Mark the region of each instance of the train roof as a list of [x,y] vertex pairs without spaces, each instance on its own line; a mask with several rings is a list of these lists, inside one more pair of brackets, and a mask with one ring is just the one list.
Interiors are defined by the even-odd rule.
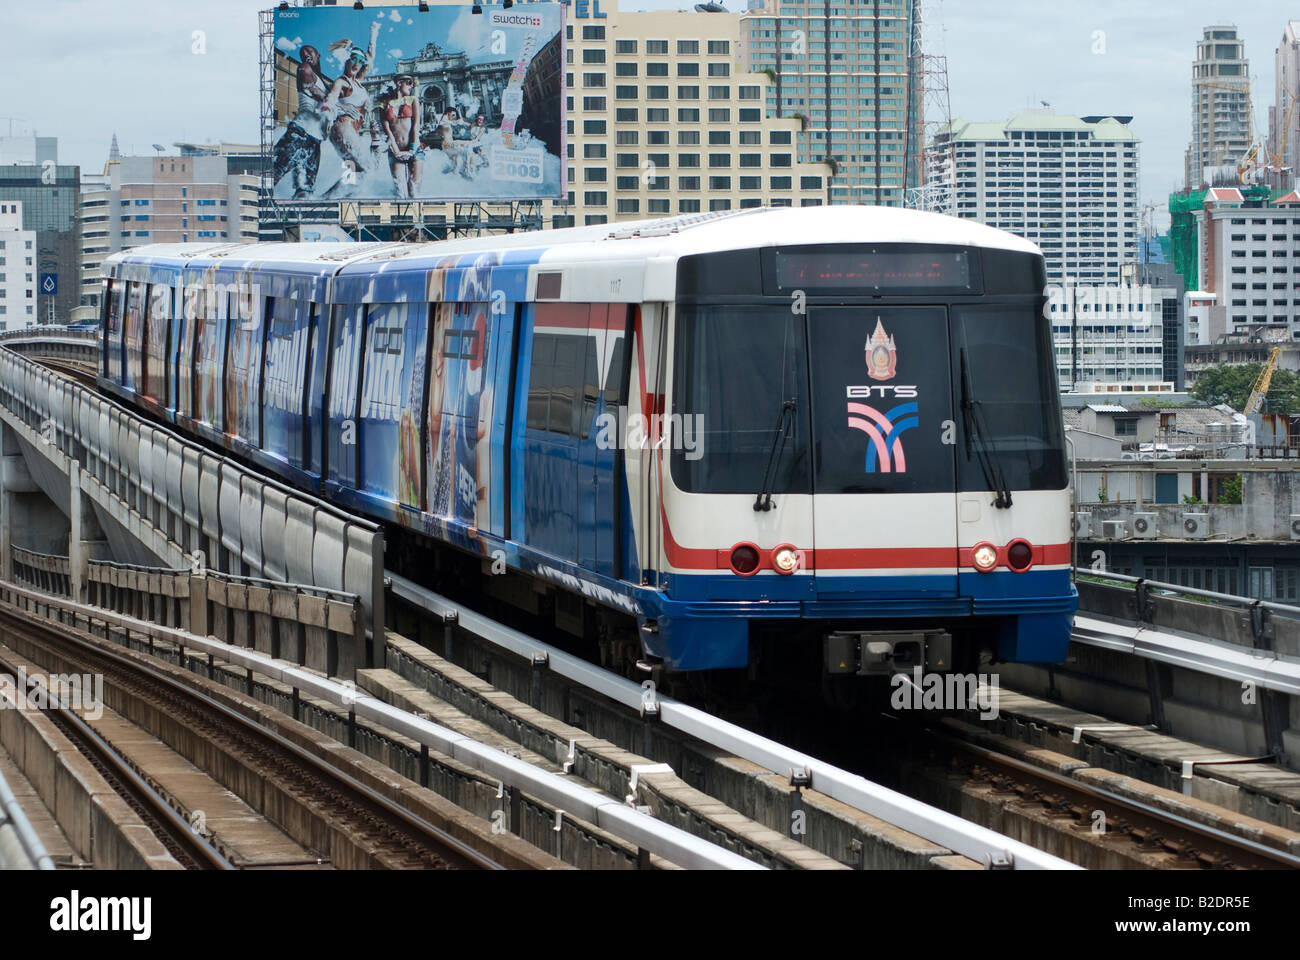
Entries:
[[344,243],[164,244],[140,247],[112,255],[105,262],[106,271],[122,263],[147,262],[241,270],[258,267],[276,272],[322,276],[337,272],[356,273],[369,264],[383,261],[385,273],[424,270],[447,264],[451,258],[488,251],[503,251],[506,261],[552,264],[612,260],[675,258],[695,254],[778,245],[842,243],[909,243],[982,247],[1038,254],[1038,246],[1013,234],[964,219],[893,207],[835,205],[797,208],[767,207],[560,229],[454,239],[429,243]]

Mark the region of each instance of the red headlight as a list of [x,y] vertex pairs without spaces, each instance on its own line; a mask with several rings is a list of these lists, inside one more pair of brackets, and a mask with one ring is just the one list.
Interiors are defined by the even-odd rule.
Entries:
[[1014,572],[1024,572],[1033,564],[1033,550],[1029,543],[1023,540],[1012,541],[1007,550],[1007,564]]
[[758,549],[754,544],[743,543],[735,546],[732,551],[730,557],[731,567],[736,574],[743,576],[750,576],[757,572],[760,561],[760,554]]

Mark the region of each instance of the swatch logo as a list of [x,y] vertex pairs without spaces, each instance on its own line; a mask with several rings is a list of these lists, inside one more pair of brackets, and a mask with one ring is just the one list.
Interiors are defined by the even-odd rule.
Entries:
[[848,414],[848,425],[867,434],[869,439],[864,468],[866,473],[875,473],[878,465],[880,472],[906,473],[906,461],[899,434],[918,425],[918,406],[916,402],[901,404],[884,413],[866,404],[849,402],[847,406]]

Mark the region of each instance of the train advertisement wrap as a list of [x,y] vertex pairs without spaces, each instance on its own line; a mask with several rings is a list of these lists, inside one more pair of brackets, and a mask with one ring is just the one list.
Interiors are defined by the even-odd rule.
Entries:
[[280,9],[275,12],[275,135],[273,171],[275,197],[284,200],[370,200],[531,199],[562,196],[564,185],[563,4],[535,3],[509,9],[463,5],[432,6],[423,12],[414,6],[321,7]]

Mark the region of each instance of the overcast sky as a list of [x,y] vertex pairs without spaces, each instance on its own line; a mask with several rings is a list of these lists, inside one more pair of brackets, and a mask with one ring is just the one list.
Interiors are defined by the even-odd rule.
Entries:
[[[60,162],[78,164],[86,171],[101,171],[114,131],[124,153],[150,154],[155,143],[169,148],[178,139],[258,142],[257,10],[272,5],[266,0],[0,0],[0,36],[8,41],[0,73],[0,134],[35,132],[60,138]],[[1142,200],[1161,200],[1182,181],[1183,154],[1190,137],[1191,65],[1203,25],[1222,23],[1237,25],[1252,66],[1256,129],[1265,132],[1274,86],[1274,52],[1288,16],[1300,17],[1300,3],[1266,0],[929,0],[928,6],[943,29],[930,31],[928,47],[948,56],[953,116],[974,120],[1000,120],[1014,110],[1047,101],[1058,111],[1079,115],[1109,113],[1134,115],[1133,127],[1141,139]],[[691,6],[678,0],[623,0],[622,9],[675,9]],[[741,10],[744,0],[725,0],[729,9]]]

